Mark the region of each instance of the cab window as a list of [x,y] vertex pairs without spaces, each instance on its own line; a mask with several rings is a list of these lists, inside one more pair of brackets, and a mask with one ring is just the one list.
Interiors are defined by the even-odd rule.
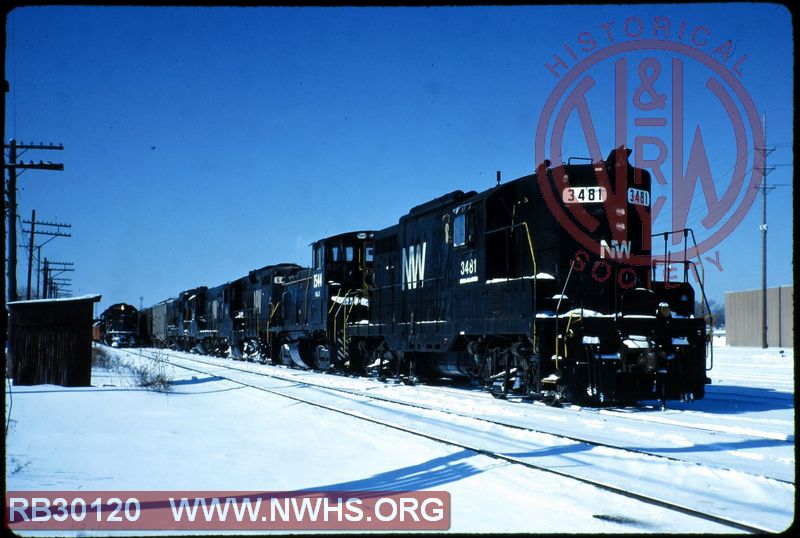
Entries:
[[318,246],[314,251],[314,269],[318,269],[322,268],[323,260],[324,249],[322,246]]
[[466,215],[463,213],[456,215],[453,224],[453,245],[457,247],[462,246],[466,243]]

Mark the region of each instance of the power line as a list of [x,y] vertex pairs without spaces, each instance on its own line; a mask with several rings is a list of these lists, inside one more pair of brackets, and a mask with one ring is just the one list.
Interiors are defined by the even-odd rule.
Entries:
[[28,170],[50,170],[63,171],[63,164],[57,163],[40,161],[36,163],[32,160],[27,163],[17,160],[19,156],[29,150],[64,150],[63,144],[31,144],[17,143],[16,139],[11,139],[9,144],[3,146],[8,150],[8,162],[3,165],[9,172],[9,176],[7,194],[8,200],[8,293],[10,302],[18,299],[16,274],[17,262],[17,214],[16,185],[18,173]]
[[[41,247],[57,237],[71,237],[70,233],[61,232],[61,228],[71,228],[71,224],[61,223],[56,223],[36,220],[36,211],[32,210],[31,221],[22,220],[22,224],[30,224],[30,229],[26,231],[23,227],[23,233],[28,233],[30,238],[28,249],[27,295],[27,300],[31,299],[31,286],[34,252],[34,248],[38,249],[39,255],[37,261],[41,256]],[[35,244],[35,237],[37,234],[51,237],[36,248]],[[45,230],[36,229],[37,225],[55,229]],[[37,299],[38,293],[39,271],[37,267]]]

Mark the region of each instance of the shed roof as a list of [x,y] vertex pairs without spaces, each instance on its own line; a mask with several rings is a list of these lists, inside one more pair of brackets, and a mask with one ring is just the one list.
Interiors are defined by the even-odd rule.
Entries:
[[8,305],[29,304],[43,304],[59,302],[67,302],[88,301],[97,302],[101,300],[102,294],[90,294],[76,297],[55,298],[17,301],[7,303]]

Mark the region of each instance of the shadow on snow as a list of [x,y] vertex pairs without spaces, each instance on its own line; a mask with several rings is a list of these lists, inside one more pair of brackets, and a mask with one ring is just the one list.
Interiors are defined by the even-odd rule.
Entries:
[[[708,385],[704,399],[691,402],[667,401],[667,408],[688,411],[698,411],[716,414],[735,414],[764,411],[794,409],[794,394],[766,388],[749,387],[725,385]],[[652,405],[655,409],[659,409],[660,402],[643,402],[639,404]]]

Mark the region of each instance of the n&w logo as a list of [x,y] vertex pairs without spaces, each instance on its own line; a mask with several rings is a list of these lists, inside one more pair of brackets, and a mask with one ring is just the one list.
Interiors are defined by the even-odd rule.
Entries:
[[425,263],[426,247],[427,243],[424,242],[420,245],[411,245],[402,249],[402,266],[401,289],[416,289],[419,283],[420,288],[424,286]]

